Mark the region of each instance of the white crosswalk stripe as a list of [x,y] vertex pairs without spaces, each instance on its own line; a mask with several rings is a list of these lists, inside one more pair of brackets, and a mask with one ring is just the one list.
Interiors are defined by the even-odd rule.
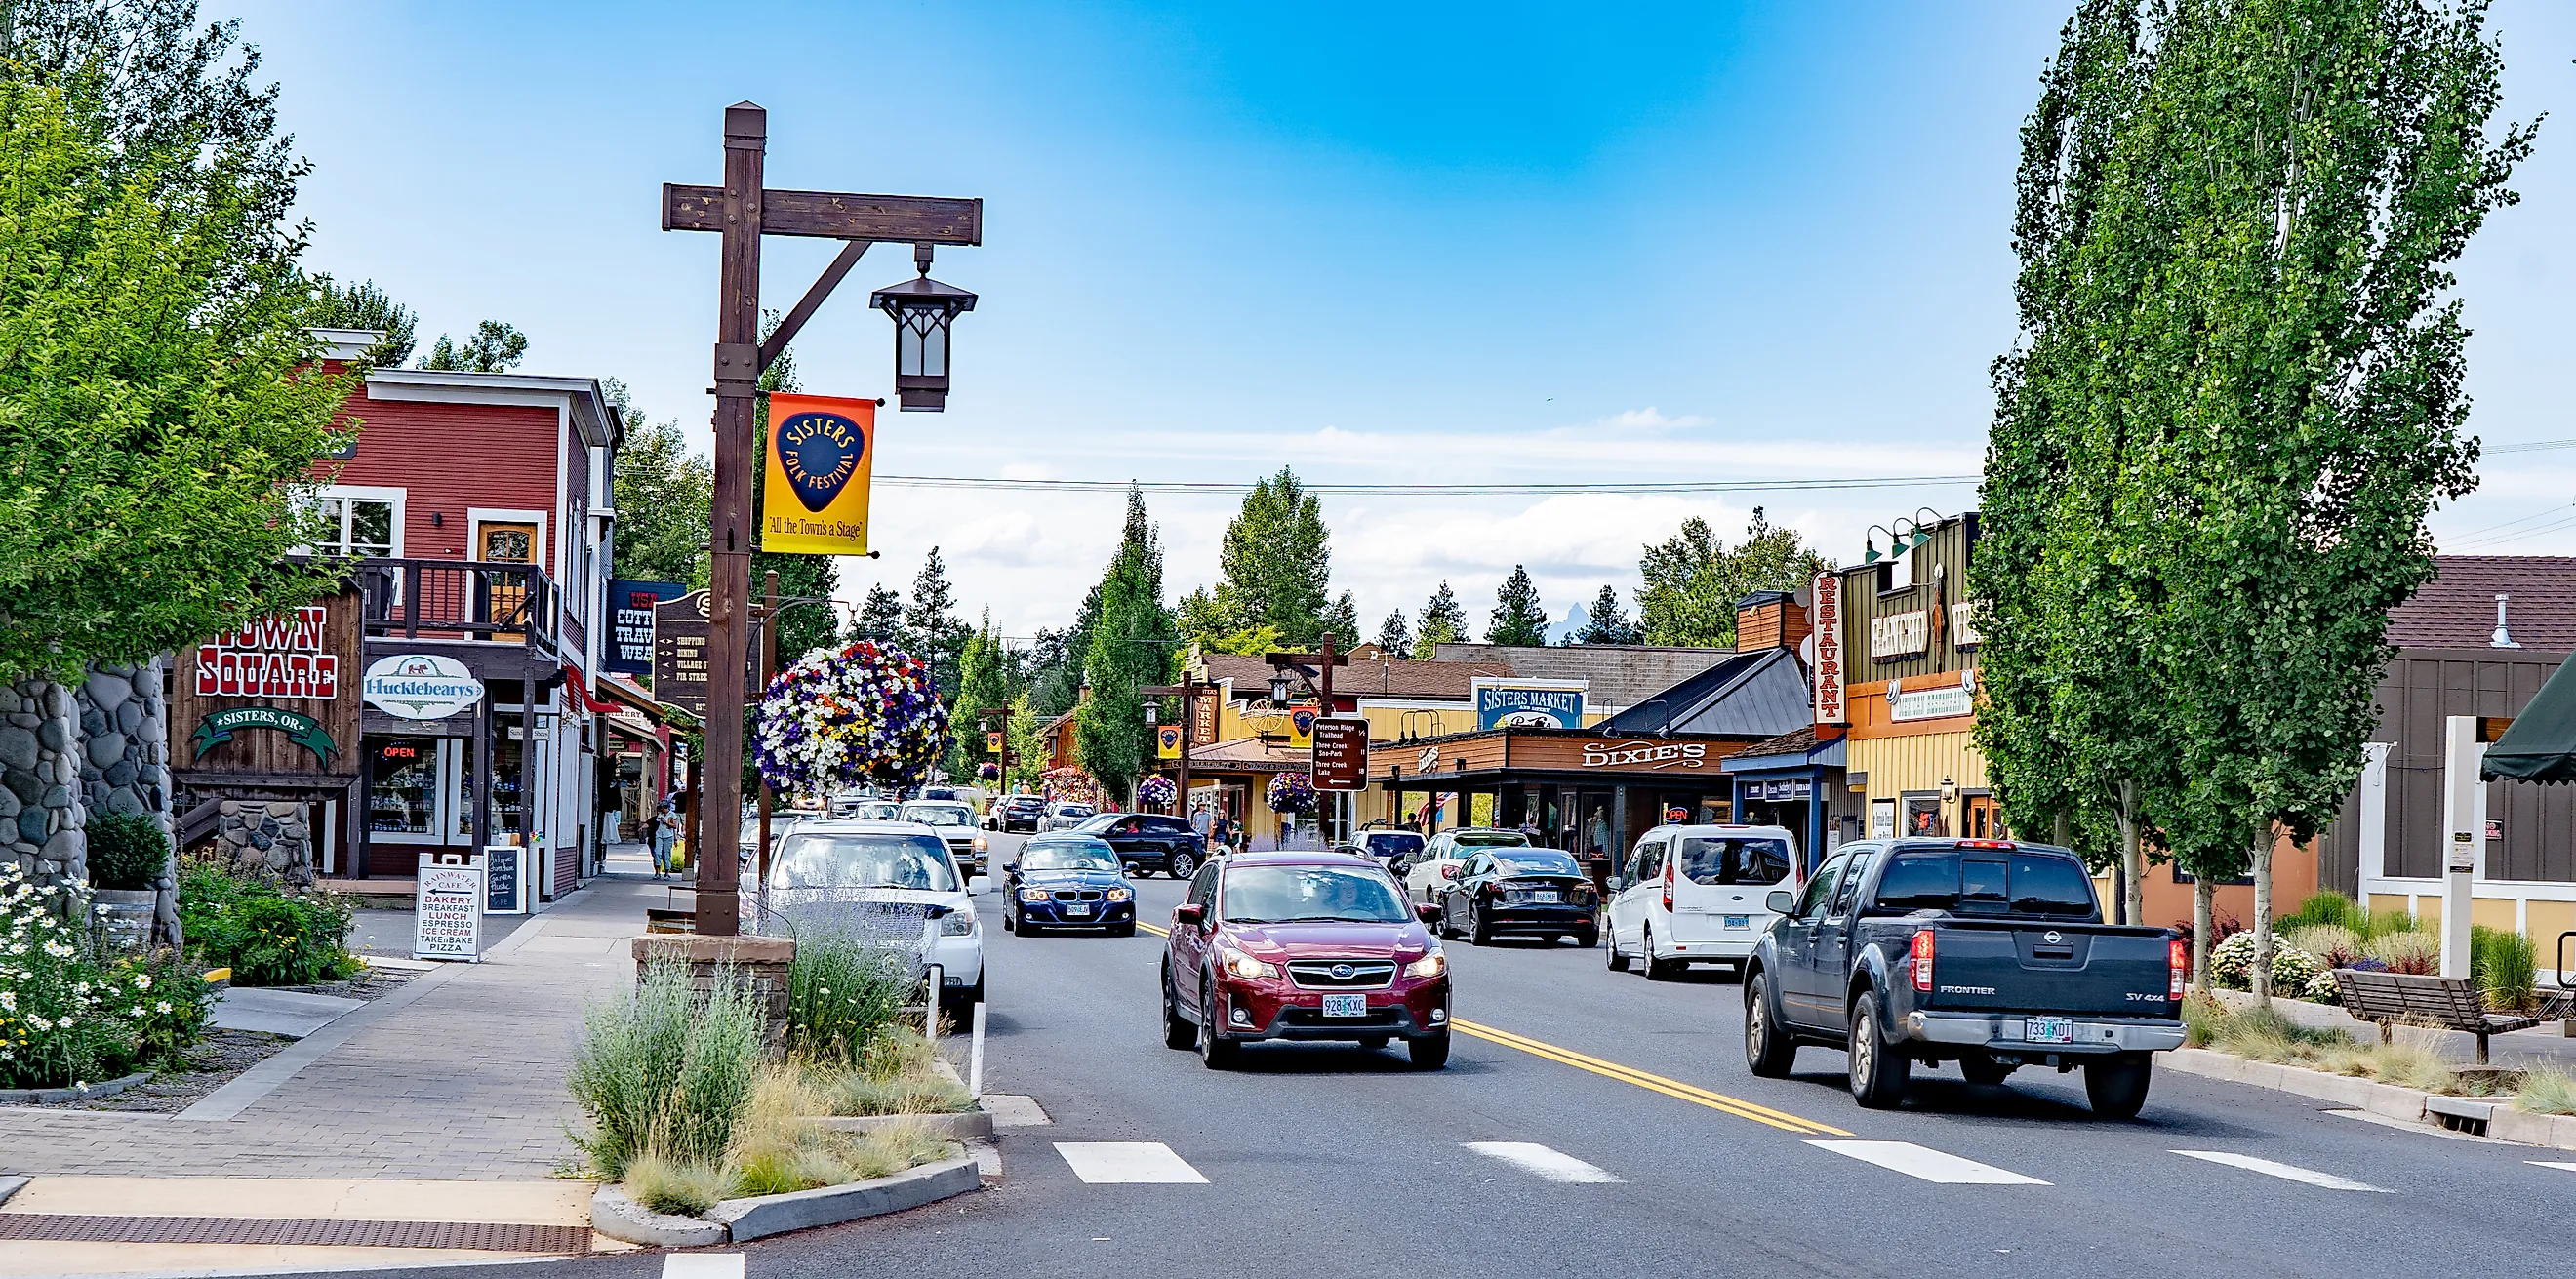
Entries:
[[1947,1184],[2045,1185],[2052,1183],[1908,1142],[1855,1140],[1811,1140],[1807,1144],[1893,1170],[1925,1181]]
[[1463,1144],[1466,1149],[1524,1169],[1552,1182],[1605,1184],[1622,1182],[1621,1178],[1599,1167],[1539,1143],[1519,1142],[1472,1142]]
[[1161,1142],[1057,1142],[1054,1147],[1083,1182],[1097,1184],[1148,1183],[1171,1184],[1206,1184],[1207,1178]]
[[2532,1160],[2527,1162],[2535,1165],[2568,1171],[2576,1172],[2576,1162],[2546,1161]]
[[663,1279],[743,1279],[745,1272],[745,1255],[740,1253],[672,1253],[667,1255],[662,1273]]
[[2214,1151],[2174,1150],[2175,1154],[2333,1190],[2357,1192],[2392,1193],[2384,1188],[2330,1174],[2242,1154]]

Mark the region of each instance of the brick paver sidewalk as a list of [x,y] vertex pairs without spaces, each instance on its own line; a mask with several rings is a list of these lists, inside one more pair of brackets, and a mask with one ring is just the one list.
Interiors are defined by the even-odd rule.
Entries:
[[564,1131],[578,1119],[562,1087],[585,1005],[631,984],[633,968],[624,939],[641,932],[644,906],[663,904],[666,886],[622,877],[599,878],[574,897],[517,928],[479,964],[442,967],[417,979],[426,989],[399,992],[349,1016],[353,1030],[282,1084],[227,1119],[0,1107],[0,1173],[109,1175],[460,1179],[545,1177],[574,1157]]

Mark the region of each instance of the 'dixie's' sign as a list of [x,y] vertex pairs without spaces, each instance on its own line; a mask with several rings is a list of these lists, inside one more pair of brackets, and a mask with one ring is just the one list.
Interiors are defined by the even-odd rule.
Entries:
[[202,644],[196,649],[194,683],[197,696],[327,700],[336,699],[339,658],[327,641],[328,609],[322,605],[311,605],[282,616],[260,621]]

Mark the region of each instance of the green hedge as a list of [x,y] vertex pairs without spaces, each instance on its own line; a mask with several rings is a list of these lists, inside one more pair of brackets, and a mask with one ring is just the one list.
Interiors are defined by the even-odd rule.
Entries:
[[191,858],[183,862],[179,878],[179,907],[183,933],[190,950],[206,967],[230,967],[234,984],[244,986],[293,986],[335,980],[354,975],[362,966],[344,945],[355,920],[347,905],[327,895],[288,896],[274,883],[262,877],[245,876],[214,860]]

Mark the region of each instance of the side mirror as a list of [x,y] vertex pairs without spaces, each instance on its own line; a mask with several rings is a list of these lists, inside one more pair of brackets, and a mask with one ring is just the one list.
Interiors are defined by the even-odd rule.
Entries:
[[1429,904],[1421,904],[1416,907],[1416,913],[1421,922],[1428,924],[1438,924],[1443,912],[1440,907]]
[[1794,914],[1797,908],[1796,896],[1787,890],[1773,890],[1765,897],[1766,909],[1776,914],[1785,915]]
[[1615,875],[1607,877],[1606,884],[1608,891],[1615,893],[1623,891],[1629,886],[1629,881],[1625,876]]
[[991,891],[991,879],[987,876],[978,875],[969,878],[967,882],[967,890],[970,895],[979,895]]
[[1205,919],[1205,909],[1203,905],[1194,903],[1186,903],[1174,908],[1172,918],[1175,926],[1184,926],[1194,929],[1203,927]]

